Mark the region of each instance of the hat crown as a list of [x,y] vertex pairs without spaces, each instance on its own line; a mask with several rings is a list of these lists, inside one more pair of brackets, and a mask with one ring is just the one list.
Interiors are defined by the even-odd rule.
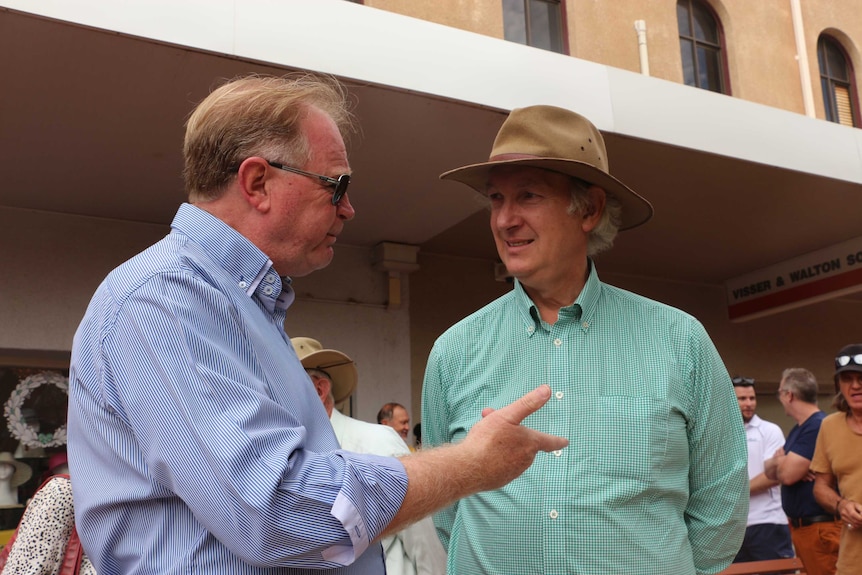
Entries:
[[490,161],[533,157],[538,158],[551,158],[581,162],[595,167],[608,174],[608,163],[605,145],[602,135],[594,125],[584,117],[567,109],[545,105],[537,105],[513,110],[500,128],[492,148]]
[[836,355],[837,357],[844,356],[851,356],[855,355],[862,354],[862,344],[851,344],[843,347]]
[[333,387],[332,392],[336,405],[347,399],[353,392],[357,384],[358,374],[356,367],[352,359],[342,352],[332,349],[325,349],[317,339],[305,337],[291,337],[291,343],[303,367],[307,369],[319,369],[329,374]]

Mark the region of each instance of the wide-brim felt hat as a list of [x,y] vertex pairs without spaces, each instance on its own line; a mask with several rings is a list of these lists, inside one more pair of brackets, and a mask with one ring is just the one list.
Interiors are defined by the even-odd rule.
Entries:
[[290,340],[304,368],[310,368],[322,370],[329,374],[332,385],[332,394],[336,405],[344,401],[352,394],[356,387],[358,379],[358,372],[352,359],[342,352],[331,349],[324,349],[320,341],[307,337],[295,337]]
[[836,369],[834,373],[834,378],[837,388],[838,377],[840,373],[849,371],[862,372],[862,365],[857,364],[851,359],[845,366],[839,366],[837,358],[844,356],[852,357],[862,354],[862,344],[851,344],[842,348],[836,355]]
[[15,469],[14,475],[10,478],[10,483],[14,488],[25,483],[32,477],[32,468],[26,463],[16,460],[11,452],[2,452],[0,455],[0,464],[4,463],[13,465]]
[[513,109],[498,131],[488,162],[473,164],[448,171],[440,175],[441,179],[461,182],[485,195],[489,172],[494,168],[507,165],[536,167],[566,174],[602,188],[617,199],[622,207],[620,230],[631,229],[646,222],[653,216],[653,207],[648,201],[610,174],[607,153],[603,137],[596,127],[584,117],[570,110],[547,104]]

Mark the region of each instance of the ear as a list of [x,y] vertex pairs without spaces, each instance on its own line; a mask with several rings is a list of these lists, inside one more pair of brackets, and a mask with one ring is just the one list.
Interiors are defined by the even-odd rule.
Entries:
[[597,226],[604,212],[606,204],[606,195],[604,189],[598,186],[592,185],[587,190],[589,198],[589,203],[582,216],[583,220],[581,225],[584,232],[589,233]]
[[241,163],[238,170],[237,181],[243,199],[255,209],[261,212],[267,212],[271,206],[271,188],[272,182],[271,173],[268,165],[264,159],[259,157],[249,157]]
[[321,401],[325,401],[331,392],[331,381],[326,378],[321,377],[317,376],[312,376],[312,380],[318,395]]

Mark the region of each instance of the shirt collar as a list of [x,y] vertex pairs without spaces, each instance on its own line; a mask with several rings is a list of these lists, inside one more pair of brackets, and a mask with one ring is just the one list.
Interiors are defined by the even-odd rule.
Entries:
[[760,427],[762,420],[758,415],[754,414],[749,422],[746,423],[746,427],[751,427],[755,428]]
[[290,278],[280,278],[275,270],[269,257],[244,236],[221,220],[206,211],[187,203],[182,203],[171,225],[173,229],[186,236],[195,244],[214,262],[218,264],[243,292],[249,297],[257,296],[271,312],[276,309],[284,310],[293,302],[295,295],[290,285]]
[[[581,330],[587,331],[593,321],[602,291],[602,285],[592,260],[588,258],[589,271],[586,283],[574,303],[560,309],[558,322],[580,323]],[[526,325],[528,334],[532,335],[537,328],[544,327],[537,308],[518,280],[515,280],[514,296],[523,321]]]

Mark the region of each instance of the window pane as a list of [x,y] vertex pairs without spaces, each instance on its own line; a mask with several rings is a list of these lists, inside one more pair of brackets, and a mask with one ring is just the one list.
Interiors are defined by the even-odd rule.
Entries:
[[526,19],[524,0],[503,0],[504,34],[504,39],[523,44],[527,44]]
[[697,3],[693,3],[695,34],[696,39],[712,43],[718,45],[718,36],[716,22],[710,13],[701,5]]
[[821,86],[824,104],[825,114],[827,121],[837,122],[838,120],[834,105],[834,96],[832,92],[831,82],[825,77],[821,76]]
[[692,42],[684,39],[680,39],[680,48],[682,59],[682,63],[684,82],[686,85],[693,86],[697,86],[695,74],[694,47]]
[[677,13],[679,33],[682,36],[692,37],[689,10],[689,0],[682,0],[677,2]]
[[557,52],[562,52],[560,17],[559,11],[560,7],[558,3],[551,3],[540,0],[530,0],[530,32],[529,45]]
[[847,68],[844,56],[840,48],[831,41],[825,42],[829,74],[832,78],[848,81],[847,74]]
[[701,46],[698,46],[697,50],[699,87],[717,92],[722,92],[721,79],[721,68],[719,54],[716,50]]
[[828,75],[826,64],[826,44],[825,40],[822,36],[818,42],[817,57],[818,55],[818,63],[821,75]]

